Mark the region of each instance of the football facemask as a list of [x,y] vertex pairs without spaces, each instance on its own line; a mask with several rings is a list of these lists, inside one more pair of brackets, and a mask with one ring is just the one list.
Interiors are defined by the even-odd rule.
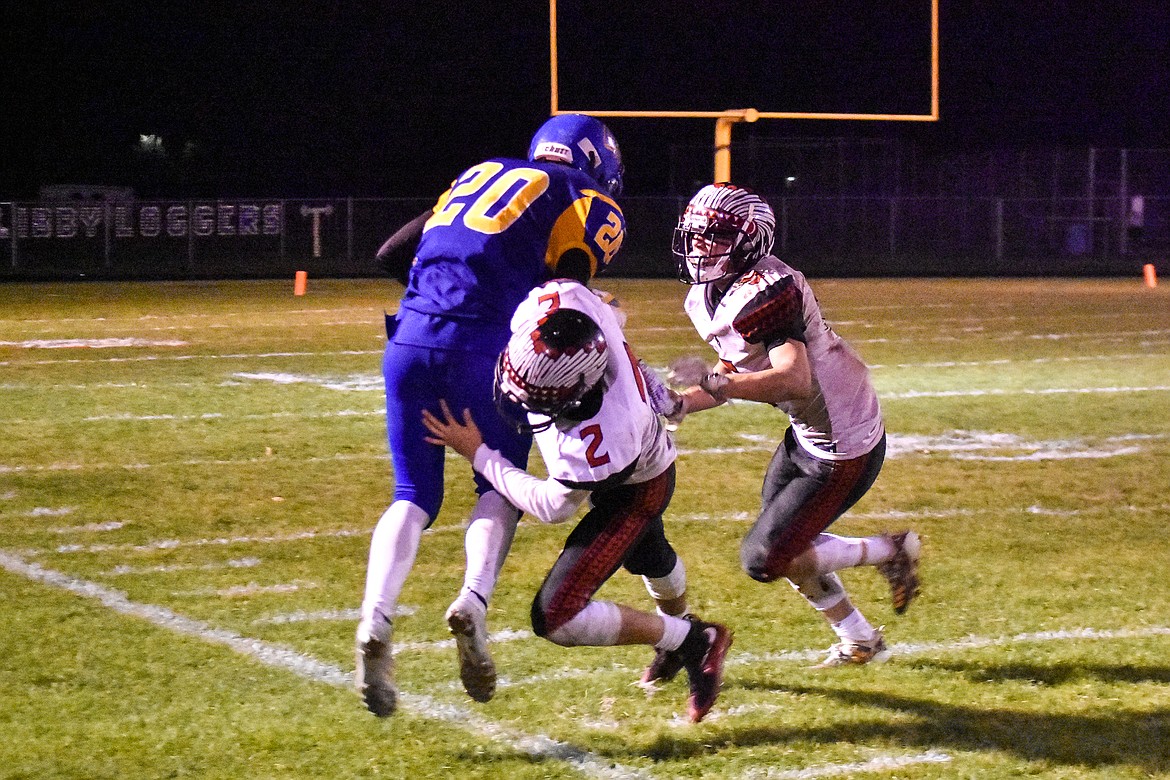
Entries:
[[775,225],[775,216],[767,202],[752,190],[726,183],[703,186],[691,200],[680,218],[672,243],[680,280],[689,284],[703,284],[719,281],[746,271],[753,263],[771,251]]

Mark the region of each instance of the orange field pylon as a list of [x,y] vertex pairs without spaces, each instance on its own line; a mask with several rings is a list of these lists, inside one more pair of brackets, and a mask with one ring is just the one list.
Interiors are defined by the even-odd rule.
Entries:
[[1143,273],[1145,285],[1148,287],[1153,288],[1157,286],[1157,276],[1155,266],[1148,263],[1143,266]]
[[294,295],[298,296],[302,296],[306,293],[307,285],[307,271],[296,271],[295,275],[294,290]]

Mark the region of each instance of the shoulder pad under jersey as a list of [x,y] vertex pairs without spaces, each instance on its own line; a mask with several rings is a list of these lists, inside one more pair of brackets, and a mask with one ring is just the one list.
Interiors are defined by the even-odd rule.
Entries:
[[790,338],[803,341],[804,324],[802,314],[802,292],[791,276],[783,276],[760,291],[744,305],[733,321],[733,327],[746,342],[770,344]]

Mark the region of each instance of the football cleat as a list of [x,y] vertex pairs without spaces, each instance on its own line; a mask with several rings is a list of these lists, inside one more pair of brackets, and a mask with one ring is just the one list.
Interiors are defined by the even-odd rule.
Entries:
[[691,643],[691,636],[677,652],[683,657],[683,665],[687,672],[689,680],[688,717],[691,723],[698,723],[706,716],[715,703],[722,686],[723,668],[727,653],[733,639],[732,632],[722,624],[697,622],[691,632],[698,631],[701,642],[695,642],[699,649],[686,649]]
[[684,666],[684,660],[679,651],[670,651],[657,649],[655,656],[650,665],[646,668],[638,685],[651,692],[659,682],[664,683],[673,680]]
[[880,630],[871,641],[865,643],[850,641],[843,641],[833,645],[830,649],[827,657],[821,662],[809,668],[818,669],[824,669],[883,662],[888,659],[890,654]]
[[476,701],[485,703],[493,698],[496,687],[496,670],[488,648],[486,624],[486,609],[471,595],[463,595],[456,599],[446,612],[446,621],[455,640],[460,666],[460,677],[467,694]]
[[355,676],[355,687],[369,711],[381,718],[391,716],[397,708],[397,693],[394,683],[394,663],[391,644],[392,624],[387,619],[382,628],[376,629],[367,636],[360,625],[355,644],[356,667]]
[[895,552],[891,559],[883,563],[876,564],[876,569],[888,580],[891,590],[892,605],[896,614],[903,614],[919,592],[918,564],[921,552],[921,539],[915,531],[906,531],[899,533],[882,535],[894,545]]

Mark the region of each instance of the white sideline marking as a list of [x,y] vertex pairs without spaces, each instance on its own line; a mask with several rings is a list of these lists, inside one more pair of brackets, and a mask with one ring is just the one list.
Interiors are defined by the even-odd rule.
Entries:
[[[318,538],[362,536],[373,532],[371,528],[307,531],[283,535],[161,540],[139,544],[128,543],[73,544],[59,546],[52,551],[58,554],[124,552],[148,552],[186,547],[223,546],[238,544],[271,544],[302,541]],[[1112,506],[1087,510],[1046,508],[1039,506],[974,510],[961,508],[909,511],[891,510],[879,512],[852,512],[849,517],[856,519],[911,521],[915,519],[944,519],[992,513],[999,515],[1015,513],[1062,516],[1079,516],[1100,511],[1123,511],[1141,513],[1170,511],[1170,504],[1150,506]],[[666,516],[669,522],[733,522],[755,520],[755,514],[741,511],[728,513],[691,513]],[[463,533],[466,526],[455,524],[428,528],[423,534]],[[39,554],[42,550],[32,550],[28,554]]]
[[78,526],[62,527],[49,529],[52,533],[61,534],[103,532],[117,530],[125,526],[125,523],[120,521],[111,521],[102,523],[92,523]]
[[[376,410],[342,410],[330,412],[287,412],[255,413],[239,415],[229,415],[222,413],[132,415],[123,413],[84,417],[81,422],[129,422],[174,421],[237,420],[263,420],[287,418],[292,419],[322,419],[344,417],[358,417],[377,416],[384,417],[386,413],[384,408]],[[14,422],[28,422],[22,420]]]
[[[258,618],[252,621],[252,625],[274,625],[320,621],[358,621],[360,617],[360,610],[355,608],[345,609],[324,610],[313,612],[298,611],[291,613],[284,613]],[[394,616],[414,615],[418,608],[401,605],[395,608]]]
[[[139,544],[126,543],[120,544],[110,543],[86,545],[75,544],[58,546],[54,551],[59,554],[81,553],[132,552],[148,552],[160,550],[169,550],[185,547],[220,546],[239,544],[271,544],[302,541],[319,538],[363,536],[371,534],[373,530],[372,526],[354,529],[350,528],[337,529],[329,531],[306,531],[281,535],[204,538],[184,540],[176,539],[161,540]],[[441,533],[466,531],[464,525],[445,525],[437,528],[432,527],[423,532],[427,536]]]
[[251,568],[261,564],[261,558],[251,558],[233,559],[223,562],[200,564],[167,564],[151,566],[141,566],[119,565],[108,571],[102,573],[98,576],[115,576],[181,572],[188,571],[210,571],[228,568]]
[[1111,331],[1105,339],[1100,333],[1089,330],[1063,333],[1029,333],[1017,332],[996,336],[988,335],[981,326],[957,331],[957,335],[941,335],[931,338],[889,338],[883,337],[868,339],[850,339],[853,343],[860,344],[883,343],[952,343],[968,337],[972,331],[989,336],[988,340],[996,342],[1004,342],[1024,340],[1035,340],[1058,341],[1091,338],[1098,342],[1119,343],[1133,343],[1134,337],[1164,336],[1170,334],[1170,330],[1157,329],[1130,331]]
[[1135,354],[1101,355],[1083,355],[1026,359],[1005,358],[977,361],[932,361],[916,363],[870,364],[870,370],[887,369],[926,368],[959,368],[1018,364],[1037,365],[1057,363],[1066,363],[1108,361],[1112,362],[1117,361],[1140,359],[1165,359],[1167,354],[1137,353]]
[[[160,606],[130,601],[124,593],[27,562],[0,550],[0,566],[13,573],[97,601],[116,612],[145,620],[157,626],[213,644],[220,644],[271,667],[291,672],[306,679],[342,688],[352,686],[352,673],[291,649],[217,628]],[[442,721],[535,757],[562,760],[589,777],[607,780],[650,780],[651,776],[634,768],[617,764],[584,749],[540,734],[528,734],[489,720],[462,706],[440,702],[426,695],[400,692],[399,697],[403,707],[424,718]]]
[[20,342],[8,341],[0,341],[0,347],[18,347],[30,349],[107,348],[142,347],[149,347],[162,346],[167,347],[186,346],[187,342],[176,340],[151,340],[133,337],[123,338],[82,339],[39,339]]
[[169,539],[141,544],[123,544],[63,545],[56,548],[55,553],[66,553],[144,552],[176,549],[182,547],[222,546],[238,544],[268,544],[307,540],[316,538],[345,537],[368,535],[373,531],[370,527],[360,529],[339,529],[331,531],[308,531],[279,535],[206,538],[190,540]]
[[384,391],[384,386],[382,375],[355,375],[346,380],[335,380],[317,376],[292,374],[280,372],[260,373],[237,372],[231,376],[246,379],[271,382],[277,384],[290,384],[305,383],[317,385],[329,389],[347,392],[356,391]]
[[814,780],[818,778],[840,776],[851,776],[858,773],[887,772],[918,764],[929,763],[941,764],[952,762],[952,757],[943,752],[931,750],[921,754],[901,756],[889,755],[879,756],[863,762],[842,764],[832,764],[812,766],[803,769],[783,770],[772,768],[761,769],[753,768],[738,776],[746,780]]
[[1026,395],[1096,394],[1144,393],[1151,392],[1162,392],[1170,390],[1170,385],[1154,385],[1148,386],[1069,388],[1046,388],[1034,389],[1028,388],[1008,390],[995,388],[987,389],[933,391],[909,391],[898,393],[880,393],[881,400],[893,399],[898,400],[925,398],[968,397]]
[[[117,464],[103,463],[93,464],[59,463],[32,466],[0,464],[0,474],[9,473],[30,473],[118,469],[133,470],[143,470],[155,468],[206,466],[235,466],[274,463],[286,464],[291,461],[278,457],[267,456],[263,457],[236,459],[195,459],[155,463],[127,463]],[[355,453],[339,453],[324,457],[312,457],[296,460],[297,463],[317,463],[340,462],[363,460],[389,460],[389,455],[384,452],[367,454]]]
[[102,358],[76,358],[50,359],[31,361],[0,361],[0,366],[19,365],[42,365],[96,363],[121,363],[163,361],[212,360],[248,360],[270,358],[382,355],[385,349],[359,350],[281,352],[251,353],[206,354],[166,355],[154,355]]
[[175,597],[205,597],[234,598],[270,594],[274,593],[279,594],[296,592],[306,589],[312,589],[320,587],[318,583],[310,581],[293,581],[295,582],[264,585],[252,582],[244,585],[238,585],[222,588],[204,588],[185,591],[174,591],[170,594]]

